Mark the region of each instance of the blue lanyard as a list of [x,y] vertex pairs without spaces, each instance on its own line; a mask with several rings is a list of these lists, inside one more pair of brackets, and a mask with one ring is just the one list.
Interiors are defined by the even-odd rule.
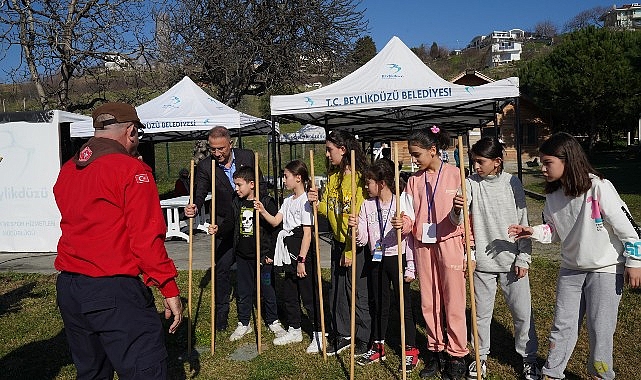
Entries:
[[441,171],[443,166],[443,162],[441,162],[434,187],[432,192],[432,196],[430,199],[428,188],[427,172],[425,172],[425,184],[426,198],[428,202],[428,223],[431,223],[431,212],[433,208],[435,195],[438,184],[440,177]]
[[[382,212],[378,197],[376,197],[376,204],[378,216],[378,222],[380,230],[380,241],[382,242],[384,235],[385,228],[391,212],[392,203],[390,203],[390,205],[388,209],[388,213],[387,215],[384,224],[382,221]],[[392,201],[393,203],[393,198]]]

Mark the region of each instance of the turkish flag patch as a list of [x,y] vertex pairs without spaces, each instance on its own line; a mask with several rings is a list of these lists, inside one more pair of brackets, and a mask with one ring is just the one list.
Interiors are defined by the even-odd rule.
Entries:
[[78,160],[83,162],[89,160],[93,153],[89,146],[87,146],[79,153],[79,157]]
[[140,184],[145,183],[150,183],[149,178],[147,174],[136,174],[135,177],[136,182]]

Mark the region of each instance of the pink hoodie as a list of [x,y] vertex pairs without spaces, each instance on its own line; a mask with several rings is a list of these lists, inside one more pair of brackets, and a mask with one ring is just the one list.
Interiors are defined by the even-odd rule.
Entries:
[[464,231],[462,227],[452,221],[450,217],[453,201],[461,184],[459,168],[443,162],[440,176],[437,171],[432,173],[422,170],[417,172],[409,178],[405,190],[401,196],[401,209],[404,213],[403,233],[412,233],[417,241],[421,242],[423,223],[428,223],[428,200],[426,192],[426,183],[429,184],[429,190],[430,202],[435,187],[434,199],[431,208],[431,223],[437,223],[436,232],[437,241],[443,241],[455,236],[463,235]]

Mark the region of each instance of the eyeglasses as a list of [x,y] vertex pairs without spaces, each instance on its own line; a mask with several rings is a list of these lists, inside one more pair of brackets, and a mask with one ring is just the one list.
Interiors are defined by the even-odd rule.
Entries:
[[211,147],[210,145],[209,150],[212,152],[224,152],[229,147]]

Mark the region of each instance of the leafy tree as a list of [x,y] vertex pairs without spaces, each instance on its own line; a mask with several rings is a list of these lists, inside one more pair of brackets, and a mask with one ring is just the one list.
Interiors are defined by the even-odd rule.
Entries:
[[436,42],[433,42],[430,48],[430,52],[429,54],[432,59],[436,59],[440,57],[440,52],[439,47]]
[[409,49],[414,52],[421,61],[426,62],[430,60],[430,55],[428,50],[424,43],[419,46],[420,47],[414,47]]
[[523,92],[531,96],[541,106],[550,110],[554,120],[553,124],[556,129],[589,136],[591,149],[600,133],[608,135],[614,132],[628,130],[641,111],[641,76],[638,65],[641,58],[641,33],[600,29],[590,26],[567,35],[554,49],[549,55],[528,63],[520,69],[519,75]]
[[200,81],[215,86],[217,98],[232,107],[238,105],[244,95],[258,95],[277,90],[283,92],[295,90],[305,76],[314,75],[333,76],[337,66],[345,62],[356,38],[362,35],[367,26],[358,0],[330,0],[308,1],[270,0],[208,0],[204,1],[186,0],[177,4],[175,9],[169,11],[173,31],[177,37],[172,62],[177,63],[178,71],[184,70],[193,75]]
[[557,28],[555,24],[550,20],[546,20],[536,24],[534,30],[535,35],[545,38],[554,38],[557,34]]
[[[43,109],[57,108],[71,111],[90,107],[105,94],[105,78],[103,66],[105,62],[111,62],[117,69],[132,69],[135,65],[137,70],[131,70],[135,80],[139,80],[140,65],[146,63],[150,56],[148,49],[154,44],[147,38],[141,25],[148,23],[150,15],[148,10],[154,0],[5,0],[0,2],[0,50],[5,53],[20,48],[21,59],[18,67],[9,68],[11,75],[17,82],[29,78],[36,88],[40,104]],[[74,100],[70,97],[75,77],[81,75],[91,87],[90,94],[99,94],[92,99]]]
[[374,57],[377,53],[377,49],[375,44],[371,36],[365,36],[360,38],[356,41],[355,46],[351,54],[350,60],[358,66],[360,67]]
[[571,19],[565,25],[565,31],[576,31],[585,28],[589,26],[596,26],[600,27],[603,26],[603,22],[599,19],[609,10],[605,7],[598,6],[596,7],[582,11]]

